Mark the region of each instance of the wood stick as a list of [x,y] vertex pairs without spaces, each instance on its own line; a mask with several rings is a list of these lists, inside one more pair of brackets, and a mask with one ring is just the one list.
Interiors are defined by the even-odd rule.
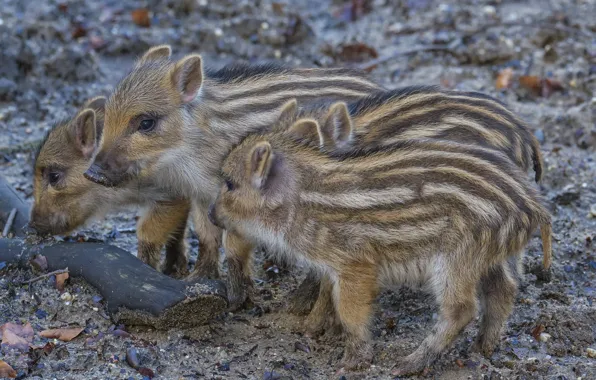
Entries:
[[10,213],[5,224],[2,234],[2,237],[7,237],[13,224],[17,212],[17,208],[13,208]]
[[50,277],[53,275],[55,275],[69,272],[68,268],[63,268],[65,269],[61,269],[46,273],[34,278],[27,281],[22,282],[22,284],[29,284],[29,285],[42,279]]

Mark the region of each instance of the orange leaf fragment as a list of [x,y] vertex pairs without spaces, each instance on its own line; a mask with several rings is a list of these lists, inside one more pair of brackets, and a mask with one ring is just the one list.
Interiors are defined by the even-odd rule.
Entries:
[[540,341],[540,334],[544,332],[545,330],[545,326],[541,324],[539,324],[533,329],[531,333],[533,337],[534,337],[536,341]]
[[2,360],[0,360],[0,378],[16,378],[17,374],[17,372],[8,364]]
[[521,86],[531,91],[536,95],[540,95],[541,93],[542,83],[541,85],[542,80],[539,77],[535,76],[520,76],[519,78],[519,82]]
[[537,96],[548,97],[556,91],[562,91],[564,88],[562,84],[558,81],[554,79],[545,78],[541,78],[536,76],[520,76],[519,81],[520,85],[533,92]]
[[138,8],[140,9],[133,10],[131,13],[132,21],[137,25],[143,27],[150,27],[151,23],[148,10],[144,8]]
[[60,291],[60,292],[64,291],[65,283],[65,282],[69,277],[69,273],[67,272],[63,273],[61,273],[56,275],[56,289]]
[[504,68],[498,75],[496,81],[496,88],[500,90],[510,88],[512,84],[512,80],[513,76],[514,73],[512,68]]
[[79,327],[77,328],[68,328],[50,329],[40,332],[40,336],[47,338],[54,339],[58,339],[62,341],[66,342],[70,341],[79,335],[85,328]]

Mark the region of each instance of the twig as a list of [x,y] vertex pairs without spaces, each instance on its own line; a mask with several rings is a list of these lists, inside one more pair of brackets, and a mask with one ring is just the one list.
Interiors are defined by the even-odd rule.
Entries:
[[63,268],[65,269],[61,269],[50,272],[44,274],[24,282],[21,284],[30,284],[38,281],[51,276],[64,273],[68,273],[69,272],[68,268]]
[[365,71],[371,70],[380,64],[387,62],[398,57],[416,53],[425,51],[442,50],[449,50],[451,46],[447,45],[430,45],[407,50],[399,51],[387,56],[378,58],[365,63],[358,66],[358,69]]
[[13,208],[10,213],[8,217],[2,233],[2,237],[7,237],[11,228],[12,228],[13,223],[16,216],[17,210],[16,208]]

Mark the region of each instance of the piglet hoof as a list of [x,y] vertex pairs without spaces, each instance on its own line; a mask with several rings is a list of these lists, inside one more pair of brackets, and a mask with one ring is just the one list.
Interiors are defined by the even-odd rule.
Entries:
[[219,269],[217,265],[213,265],[209,263],[203,263],[199,261],[193,270],[187,278],[192,281],[194,279],[200,278],[219,279],[220,277],[219,273]]
[[426,372],[428,370],[425,362],[418,360],[413,359],[409,356],[402,358],[398,359],[396,364],[392,372],[392,376],[408,376],[418,374],[422,372]]
[[372,362],[373,357],[372,348],[370,344],[365,344],[361,347],[356,350],[346,350],[342,359],[339,365],[340,368],[339,371],[358,371],[363,370],[369,368]]
[[304,336],[310,338],[316,338],[320,336],[324,333],[325,329],[325,319],[318,316],[314,317],[311,313],[306,319],[304,323],[304,332],[305,330]]
[[228,311],[232,311],[231,312],[245,309],[249,309],[254,308],[255,304],[249,294],[249,292],[243,290],[239,291],[232,291],[228,290],[228,300],[229,306]]
[[471,348],[471,351],[479,353],[488,358],[492,357],[495,350],[495,345],[491,343],[486,342],[485,340],[480,338],[481,339],[477,339]]
[[184,279],[189,275],[189,271],[186,265],[186,264],[183,266],[179,265],[175,265],[171,266],[163,265],[161,269],[161,272],[168,276],[178,279]]

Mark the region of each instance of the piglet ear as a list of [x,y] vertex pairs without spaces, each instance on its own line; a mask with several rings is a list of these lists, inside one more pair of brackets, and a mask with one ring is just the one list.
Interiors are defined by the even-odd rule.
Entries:
[[252,186],[257,189],[262,189],[266,184],[272,164],[273,158],[273,154],[271,146],[268,142],[264,141],[259,143],[251,150],[250,157],[250,170],[252,182]]
[[300,119],[290,126],[286,132],[286,135],[295,140],[318,144],[320,144],[320,135],[319,131],[320,127],[316,120],[311,119]]
[[88,108],[83,110],[77,115],[72,123],[71,122],[70,129],[71,137],[77,149],[80,151],[84,158],[89,159],[91,158],[97,146],[96,115],[93,109]]
[[166,59],[171,56],[172,50],[169,45],[158,45],[151,48],[141,56],[137,62],[137,65],[143,64],[147,62],[162,59]]
[[104,96],[98,96],[88,100],[84,105],[83,108],[89,108],[94,110],[97,112],[104,112],[107,100],[108,99]]
[[296,99],[291,99],[284,104],[282,105],[281,110],[280,117],[278,118],[285,120],[291,120],[296,117],[296,115],[298,111],[298,104]]
[[337,102],[332,105],[327,113],[321,126],[322,146],[327,147],[341,147],[349,144],[352,139],[353,131],[353,124],[347,105],[343,102]]
[[105,111],[107,100],[106,96],[97,96],[97,97],[90,99],[84,104],[83,109],[87,108],[92,109],[96,112],[95,116],[96,130],[96,135],[97,143],[98,145],[103,131],[104,121],[103,115],[105,114]]
[[193,54],[185,57],[176,63],[171,72],[171,80],[175,90],[179,92],[181,96],[182,103],[186,104],[195,99],[202,85],[204,75],[201,56],[197,54]]

